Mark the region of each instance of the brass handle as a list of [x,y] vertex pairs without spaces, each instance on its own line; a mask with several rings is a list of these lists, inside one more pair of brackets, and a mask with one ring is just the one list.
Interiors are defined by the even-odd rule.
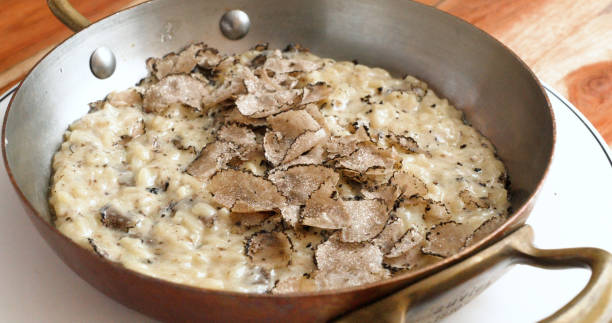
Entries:
[[77,32],[85,28],[91,24],[91,22],[81,14],[72,6],[68,0],[47,0],[48,6],[54,15],[65,25],[73,31]]
[[406,287],[373,303],[358,309],[339,318],[338,322],[410,322],[435,321],[451,313],[480,293],[514,264],[524,264],[551,269],[579,267],[591,268],[592,274],[589,281],[583,290],[566,305],[542,321],[555,323],[570,322],[609,322],[612,318],[612,255],[604,250],[593,248],[556,249],[550,250],[537,249],[533,245],[533,228],[524,226],[512,234],[463,261]]

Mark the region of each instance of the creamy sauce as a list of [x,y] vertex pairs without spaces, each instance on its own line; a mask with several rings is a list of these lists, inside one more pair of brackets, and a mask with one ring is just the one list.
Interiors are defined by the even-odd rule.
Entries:
[[[229,211],[215,202],[203,182],[186,173],[185,169],[207,143],[214,139],[212,131],[216,110],[197,113],[179,104],[172,105],[164,115],[144,112],[141,106],[115,107],[107,102],[101,108],[86,115],[72,124],[64,135],[64,141],[53,159],[53,175],[50,198],[57,228],[80,245],[138,272],[170,281],[208,288],[259,293],[268,292],[279,279],[304,276],[316,269],[313,257],[315,248],[324,239],[316,229],[288,233],[293,245],[292,260],[286,268],[278,268],[265,272],[250,263],[245,253],[245,237],[276,223],[267,223],[251,228],[237,227]],[[507,192],[504,186],[505,167],[496,157],[492,144],[464,121],[462,113],[415,78],[409,76],[404,79],[393,78],[386,70],[319,58],[309,53],[296,53],[303,59],[324,63],[324,67],[304,76],[308,83],[323,81],[331,86],[333,91],[329,98],[318,104],[332,134],[336,136],[348,135],[350,126],[355,122],[368,125],[371,130],[386,130],[414,138],[422,150],[417,153],[400,153],[402,170],[412,173],[425,183],[428,191],[426,198],[444,203],[453,220],[475,229],[485,221],[496,215],[506,216],[509,205]],[[424,217],[424,206],[404,204],[393,211],[406,228],[413,227],[423,234],[435,223]],[[101,220],[101,209],[109,205],[126,216],[134,224],[124,231],[106,227]],[[459,196],[465,190],[474,198],[486,200],[488,207],[468,207]],[[264,171],[258,159],[241,166],[261,176]],[[196,149],[178,149],[176,141]],[[255,55],[248,51],[240,59],[249,60]],[[388,147],[383,137],[377,144],[382,147]]]

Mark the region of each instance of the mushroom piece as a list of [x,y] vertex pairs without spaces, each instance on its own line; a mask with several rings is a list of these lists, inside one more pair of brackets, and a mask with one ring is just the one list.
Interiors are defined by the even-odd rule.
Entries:
[[361,194],[367,199],[377,199],[383,201],[385,206],[387,210],[391,210],[399,197],[401,193],[400,189],[396,185],[392,184],[385,184],[372,187],[362,187]]
[[479,208],[489,208],[490,206],[489,202],[487,197],[483,197],[479,198],[475,197],[472,193],[467,190],[464,190],[459,193],[459,198],[463,201],[464,205],[464,209],[465,208],[469,210],[475,210]]
[[232,222],[236,225],[246,227],[244,228],[249,228],[253,227],[258,226],[262,223],[269,218],[274,215],[274,212],[250,212],[246,213],[230,213],[229,217]]
[[360,127],[352,134],[347,136],[331,137],[329,142],[325,146],[329,159],[334,159],[340,157],[347,157],[358,149],[358,144],[370,141],[370,139],[364,127]]
[[402,236],[400,240],[395,243],[393,247],[384,257],[384,263],[392,267],[400,269],[413,269],[418,264],[422,257],[421,248],[424,238],[413,228],[411,228]]
[[424,196],[429,192],[424,182],[413,174],[410,173],[398,172],[393,175],[392,182],[399,188],[402,193],[401,196],[409,198],[415,196]]
[[503,225],[507,219],[504,216],[498,215],[492,217],[485,221],[471,234],[468,237],[465,244],[466,247],[470,246],[478,242],[483,239],[497,229]]
[[116,92],[112,92],[106,97],[106,101],[114,107],[116,108],[129,107],[137,107],[141,105],[143,98],[141,94],[134,89],[129,89],[122,91]]
[[387,182],[393,174],[393,169],[399,157],[393,155],[390,151],[378,148],[372,143],[359,143],[356,150],[348,156],[337,159],[336,162],[337,167],[341,168],[344,175],[350,177],[356,181],[361,182],[371,182],[378,183]]
[[218,203],[234,212],[244,213],[249,212],[274,211],[285,205],[285,198],[270,181],[247,172],[230,169],[220,170],[211,177],[208,185],[208,189],[213,195],[213,199]]
[[239,149],[242,156],[245,156],[249,153],[256,150],[258,147],[256,140],[256,136],[254,132],[246,127],[235,125],[224,125],[218,130],[217,135],[217,140],[221,141],[230,142],[236,145]]
[[285,170],[273,170],[268,176],[268,180],[275,184],[278,189],[287,199],[287,204],[294,204],[303,205],[310,198],[311,194],[320,188],[323,183],[329,182],[335,185],[339,179],[339,175],[332,169],[328,167],[317,165],[299,165],[290,167]]
[[343,204],[345,211],[349,216],[349,225],[343,228],[341,234],[341,239],[346,242],[360,242],[372,239],[382,231],[389,217],[389,214],[383,202],[379,200],[359,200],[357,201],[344,201]]
[[[236,105],[238,109],[243,115],[255,118],[267,117],[281,112],[289,110],[296,106],[303,105],[319,101],[325,98],[331,93],[331,88],[326,84],[320,82],[315,84],[310,84],[300,89],[292,89],[268,92],[264,91],[259,91],[254,94],[250,89],[248,94],[239,96],[236,101]],[[249,84],[246,88],[249,89]]]
[[352,243],[342,242],[336,235],[332,235],[328,240],[317,247],[315,254],[316,263],[318,268],[314,275],[315,280],[320,289],[330,289],[350,287],[372,282],[386,278],[390,276],[389,271],[382,267],[383,254],[377,247],[370,243]]
[[350,225],[350,215],[347,213],[342,201],[332,195],[336,195],[335,184],[328,181],[322,185],[319,189],[311,194],[310,199],[307,200],[301,214],[301,222],[305,225],[312,226],[324,229],[341,229]]
[[216,49],[208,47],[205,43],[196,43],[188,46],[179,52],[169,54],[161,58],[149,58],[147,61],[147,68],[152,75],[154,75],[158,79],[162,79],[168,75],[190,73],[197,65],[206,68],[210,68],[217,65],[220,61],[221,57]]
[[316,285],[314,280],[304,276],[295,276],[279,280],[275,286],[272,290],[272,294],[283,294],[297,292],[310,292],[316,290]]
[[422,249],[423,253],[446,258],[454,255],[461,251],[464,247],[468,236],[472,233],[466,225],[458,223],[454,221],[448,221],[433,226],[426,234],[426,240]]
[[288,237],[283,232],[258,232],[249,237],[246,241],[245,248],[247,256],[253,264],[257,265],[266,269],[273,269],[285,267],[291,262],[291,243]]
[[191,175],[202,181],[206,180],[218,170],[226,168],[227,164],[233,159],[238,158],[240,154],[238,147],[234,144],[230,142],[215,141],[208,144],[203,148],[198,157],[187,167],[186,172]]
[[401,238],[407,231],[403,222],[401,219],[394,215],[391,215],[387,221],[387,222],[383,230],[371,241],[379,248],[383,254],[387,254]]
[[197,158],[187,167],[186,172],[191,175],[201,180],[206,180],[218,170],[224,169],[235,159],[246,160],[249,154],[257,150],[259,146],[256,141],[256,137],[252,130],[235,125],[224,125],[217,131],[217,140],[206,145],[202,150]]
[[204,83],[188,75],[182,74],[168,76],[147,88],[144,95],[143,104],[146,112],[150,112],[161,113],[168,105],[176,103],[180,103],[198,110],[202,108],[202,97],[209,95],[210,88]]
[[[271,130],[267,131],[264,137],[264,149],[266,158],[274,165],[284,164],[290,162],[323,142],[328,137],[328,133],[323,127],[310,113],[305,110],[291,110],[277,115],[268,117],[267,120]],[[313,110],[312,113],[317,113]]]
[[127,215],[122,213],[114,207],[110,205],[105,205],[99,210],[100,215],[100,219],[103,225],[109,228],[114,229],[125,232],[128,232],[130,228],[135,227],[137,223],[133,217]]

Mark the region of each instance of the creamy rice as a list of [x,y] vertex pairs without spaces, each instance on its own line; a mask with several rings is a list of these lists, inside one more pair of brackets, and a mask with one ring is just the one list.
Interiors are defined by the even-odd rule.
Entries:
[[[55,215],[55,224],[60,231],[80,245],[138,272],[170,281],[208,288],[259,293],[270,292],[279,281],[300,277],[307,279],[317,268],[314,258],[318,245],[327,239],[333,230],[299,227],[290,230],[280,217],[273,216],[254,226],[237,225],[235,215],[215,200],[207,188],[208,184],[185,171],[207,144],[215,140],[216,122],[221,106],[197,110],[175,102],[161,113],[146,112],[140,102],[113,106],[113,100],[107,100],[71,125],[64,135],[64,141],[54,157],[50,202]],[[323,82],[331,86],[330,96],[316,103],[332,137],[351,135],[355,124],[365,125],[373,138],[379,129],[414,139],[420,149],[414,152],[399,151],[380,135],[376,146],[394,151],[401,160],[400,171],[412,174],[426,185],[426,193],[420,198],[431,202],[397,203],[390,212],[399,222],[401,231],[412,229],[422,237],[442,222],[455,221],[471,232],[490,219],[506,217],[509,205],[504,164],[496,157],[492,144],[464,121],[462,113],[420,81],[410,76],[403,79],[394,78],[385,70],[347,62],[338,62],[301,51],[283,55],[320,64],[321,68],[305,73],[300,78],[300,84]],[[267,268],[254,264],[245,252],[245,239],[257,232],[279,230],[281,225],[292,246],[289,265],[276,268]],[[238,167],[263,177],[267,170],[262,157],[244,162]],[[440,256],[423,254],[418,265],[398,270],[385,265],[386,277],[440,260]],[[118,213],[129,220],[129,225],[111,225],[102,218],[110,212]],[[442,205],[448,213],[441,218],[427,216],[432,205]],[[236,60],[246,64],[262,52],[253,50],[237,56]],[[142,94],[157,78],[151,77],[133,89]],[[337,188],[342,197],[356,193],[349,188]],[[222,77],[234,66],[220,66],[217,71]],[[325,289],[315,285],[295,290]]]

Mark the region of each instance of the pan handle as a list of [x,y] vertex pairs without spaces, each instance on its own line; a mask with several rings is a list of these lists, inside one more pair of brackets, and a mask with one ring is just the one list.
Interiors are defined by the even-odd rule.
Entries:
[[533,229],[526,225],[493,245],[459,263],[400,290],[373,303],[358,309],[339,318],[338,322],[400,322],[433,321],[451,313],[474,297],[500,276],[513,264],[524,264],[549,269],[574,268],[590,268],[592,273],[590,279],[584,289],[566,305],[542,321],[555,323],[568,322],[609,322],[612,318],[612,255],[604,250],[593,248],[553,249],[547,250],[533,247]]
[[73,31],[77,32],[85,28],[91,24],[89,20],[81,14],[72,6],[68,0],[47,0],[48,6],[54,15],[65,25]]

